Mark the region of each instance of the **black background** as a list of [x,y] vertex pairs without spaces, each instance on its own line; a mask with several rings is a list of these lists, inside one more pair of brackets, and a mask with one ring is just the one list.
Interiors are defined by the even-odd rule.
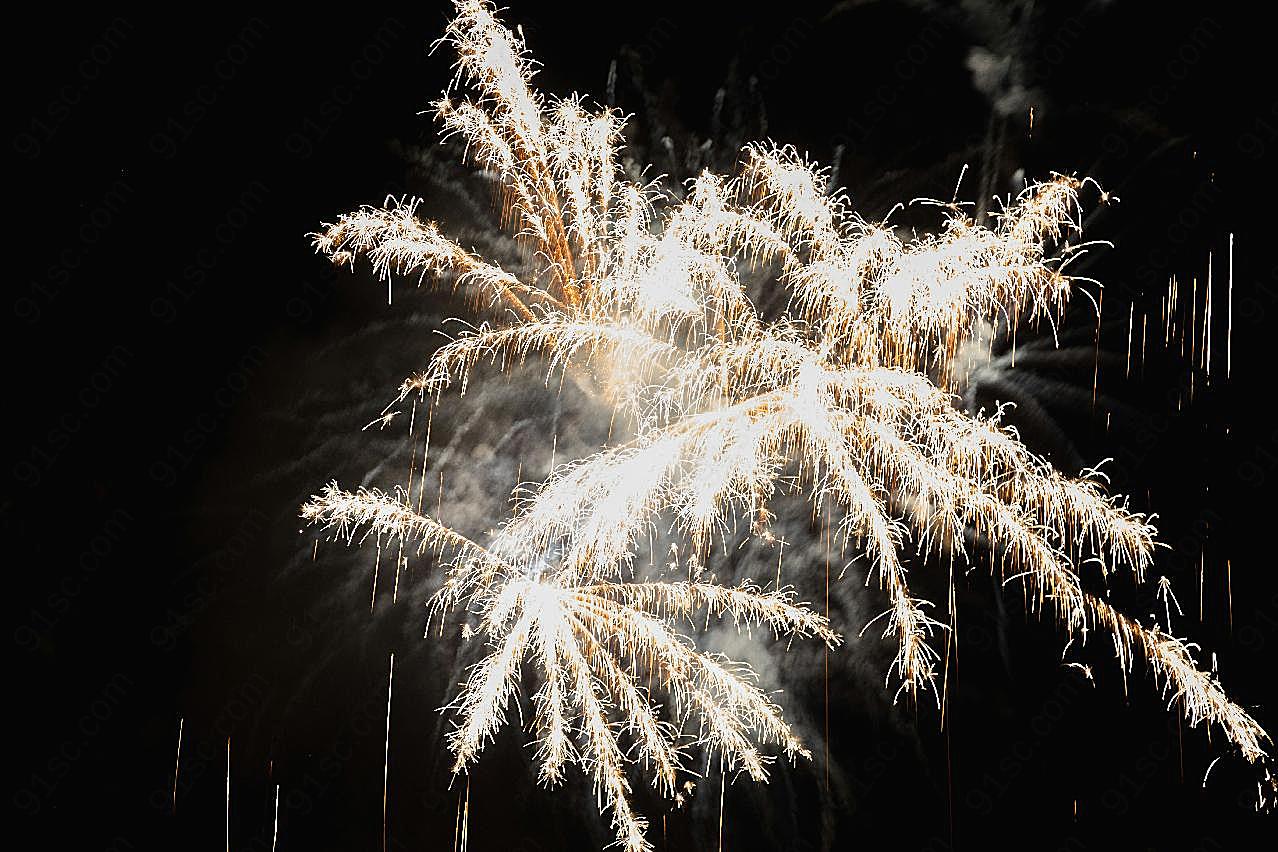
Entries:
[[[10,33],[10,200],[6,419],[14,428],[0,511],[11,554],[5,573],[14,614],[9,736],[16,826],[35,828],[53,849],[223,848],[224,737],[233,742],[232,847],[270,848],[271,792],[281,784],[281,849],[374,849],[381,844],[382,717],[389,638],[371,624],[344,666],[329,668],[300,711],[294,698],[309,661],[305,632],[324,633],[287,603],[316,585],[283,586],[264,556],[298,545],[289,490],[255,486],[256,476],[294,452],[261,413],[309,380],[305,356],[354,324],[391,313],[380,291],[315,259],[303,235],[337,213],[405,189],[406,166],[394,143],[429,144],[434,134],[424,110],[448,77],[447,57],[426,55],[448,18],[441,3],[384,10],[361,5],[325,12],[52,13]],[[1182,598],[1194,597],[1192,565],[1205,550],[1207,623],[1180,622],[1220,658],[1224,683],[1243,705],[1261,706],[1274,671],[1278,602],[1265,521],[1276,455],[1274,426],[1247,424],[1272,389],[1270,364],[1245,355],[1264,346],[1276,305],[1271,216],[1259,187],[1276,137],[1272,74],[1246,33],[1257,25],[1224,5],[1109,3],[1050,20],[1025,50],[1041,95],[1032,136],[1019,115],[1008,119],[1000,156],[1039,177],[1051,170],[1091,173],[1123,200],[1091,235],[1117,244],[1097,271],[1118,301],[1164,291],[1167,274],[1202,275],[1209,250],[1220,271],[1229,233],[1236,234],[1234,375],[1176,414],[1177,379],[1159,374],[1117,389],[1154,407],[1157,431],[1114,438],[1086,423],[1076,428],[1086,458],[1119,457],[1119,484],[1159,512]],[[1059,671],[1052,630],[1029,623],[1012,640],[1024,658],[1008,669],[975,615],[946,737],[930,711],[896,708],[922,745],[916,754],[849,708],[857,702],[832,685],[831,743],[852,779],[842,801],[823,809],[814,773],[768,799],[728,790],[725,847],[891,844],[894,848],[1229,848],[1273,823],[1249,813],[1250,769],[1226,758],[1203,790],[1202,773],[1215,754],[1200,731],[1181,731],[1138,666],[1127,698],[1112,671],[1094,691]],[[624,43],[638,47],[681,121],[704,136],[713,93],[733,59],[758,78],[772,136],[827,160],[843,144],[840,181],[878,213],[920,194],[947,196],[964,162],[979,166],[991,111],[962,63],[969,48],[990,38],[965,8],[863,2],[825,19],[826,8],[792,3],[757,14],[737,4],[518,4],[507,18],[523,25],[549,91],[603,94],[609,63]],[[548,810],[508,745],[474,773],[471,849],[598,847],[603,839],[580,783],[572,805]],[[458,795],[413,724],[434,725],[438,697],[399,667],[391,781],[391,845],[438,849],[451,843]],[[717,806],[670,817],[669,848],[714,848]],[[179,718],[184,719],[184,781],[174,815],[168,799]],[[1232,625],[1223,591],[1225,559],[1232,565]],[[777,841],[768,825],[800,825]],[[1274,727],[1272,701],[1255,712]]]

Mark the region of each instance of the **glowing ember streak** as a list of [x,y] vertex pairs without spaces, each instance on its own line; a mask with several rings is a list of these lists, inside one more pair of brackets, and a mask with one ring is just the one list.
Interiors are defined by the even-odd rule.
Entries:
[[279,829],[279,801],[280,785],[277,783],[274,798],[273,824],[271,851],[275,852],[277,845]]
[[1226,372],[1226,378],[1230,378],[1232,361],[1232,337],[1233,273],[1233,256],[1234,236],[1231,232],[1229,240],[1229,256],[1228,260],[1229,270],[1227,309]]
[[225,834],[226,852],[230,852],[230,814],[231,792],[231,739],[228,735],[226,746],[226,769],[225,792]]
[[1207,285],[1205,300],[1203,338],[1204,346],[1202,357],[1202,364],[1209,381],[1211,373],[1211,353],[1212,343],[1211,336],[1212,326],[1211,322],[1212,312],[1212,256],[1209,252],[1208,260]]
[[172,792],[172,812],[175,813],[177,800],[182,738],[183,734],[184,718],[180,718],[175,758],[174,778]]
[[382,550],[380,542],[377,545],[375,564],[371,589],[370,594],[370,616],[375,612],[376,595],[378,580],[380,569],[381,556]]
[[384,852],[387,848],[388,842],[388,825],[387,816],[388,794],[389,760],[390,727],[391,705],[393,687],[394,653],[390,653],[385,734],[382,809],[383,822],[382,845]]
[[1134,323],[1134,314],[1135,302],[1132,302],[1129,311],[1128,339],[1125,372],[1125,378],[1130,378],[1131,369]]
[[1232,573],[1231,560],[1227,558],[1226,563],[1227,592],[1228,608],[1228,624],[1232,637],[1233,625],[1232,602]]
[[[749,144],[735,178],[702,172],[678,202],[625,178],[619,159],[622,118],[574,97],[549,101],[531,87],[534,66],[519,35],[503,28],[485,0],[459,0],[444,41],[457,52],[455,85],[434,106],[446,131],[465,139],[467,158],[500,181],[503,219],[535,268],[521,278],[473,254],[416,216],[417,201],[405,199],[343,215],[314,236],[316,249],[342,265],[367,256],[377,273],[446,281],[495,318],[451,340],[400,387],[400,398],[439,399],[453,385],[464,394],[475,370],[486,363],[508,370],[534,355],[595,385],[634,437],[559,467],[482,546],[447,527],[435,517],[413,510],[410,492],[327,488],[303,507],[302,516],[346,536],[394,537],[445,557],[443,586],[431,599],[431,616],[461,613],[464,637],[488,648],[451,705],[458,723],[448,738],[456,772],[465,772],[501,727],[524,670],[540,681],[531,699],[541,782],[554,787],[571,764],[589,773],[622,847],[647,851],[646,820],[631,808],[630,769],[644,769],[660,792],[679,801],[676,779],[692,750],[765,781],[771,743],[791,758],[808,754],[747,668],[700,649],[673,627],[691,616],[729,618],[741,629],[764,625],[777,637],[814,636],[834,648],[840,637],[786,589],[722,585],[703,575],[702,559],[741,520],[770,544],[768,501],[781,490],[805,491],[816,516],[825,505],[840,514],[826,530],[842,552],[857,544],[886,598],[883,635],[897,646],[888,675],[910,697],[936,689],[935,632],[948,630],[911,591],[901,551],[910,538],[921,554],[964,559],[968,533],[991,542],[1003,581],[1022,580],[1030,609],[1052,614],[1071,640],[1107,633],[1125,674],[1139,653],[1190,725],[1216,725],[1249,762],[1265,758],[1266,732],[1198,666],[1186,641],[1130,618],[1082,587],[1077,567],[1088,561],[1146,582],[1156,545],[1151,521],[1105,493],[1098,468],[1066,478],[993,416],[969,416],[951,402],[959,348],[999,321],[1056,324],[1075,287],[1067,266],[1082,255],[1080,195],[1088,181],[1062,175],[1028,186],[983,225],[954,203],[939,203],[941,230],[903,242],[892,225],[860,219],[822,171],[791,147]],[[687,580],[638,580],[633,562],[658,520],[687,546]],[[765,320],[747,294],[742,270],[766,270],[790,298],[783,315]],[[1179,292],[1174,278],[1163,306],[1169,342]]]

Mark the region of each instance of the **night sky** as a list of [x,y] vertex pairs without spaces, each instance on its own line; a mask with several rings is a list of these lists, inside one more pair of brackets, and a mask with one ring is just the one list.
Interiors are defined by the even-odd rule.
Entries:
[[[0,522],[15,551],[7,563],[16,677],[9,692],[12,825],[58,850],[225,849],[226,738],[231,738],[231,848],[270,849],[275,785],[280,785],[280,850],[381,849],[387,656],[397,653],[389,778],[389,848],[449,849],[463,782],[450,784],[438,713],[455,671],[421,636],[420,600],[384,601],[368,616],[369,561],[355,558],[299,529],[297,503],[334,476],[354,484],[375,463],[361,431],[438,342],[404,322],[405,313],[448,314],[439,298],[406,288],[391,306],[369,275],[336,271],[313,253],[305,235],[347,209],[432,186],[416,154],[437,144],[428,106],[450,77],[447,53],[427,54],[449,17],[446,3],[387,9],[363,5],[302,15],[212,9],[159,16],[39,9],[40,24],[10,29],[10,173],[17,183],[5,339],[11,378],[6,420],[16,428],[0,501]],[[1115,243],[1085,272],[1106,284],[1104,343],[1120,360],[1100,374],[1111,420],[1062,395],[1052,417],[1083,464],[1110,457],[1115,489],[1158,516],[1167,550],[1158,567],[1174,579],[1185,615],[1176,625],[1218,658],[1225,689],[1272,731],[1278,592],[1268,531],[1278,432],[1261,409],[1274,390],[1266,343],[1278,304],[1271,224],[1261,191],[1278,125],[1268,53],[1252,45],[1256,24],[1224,4],[1083,3],[1076,9],[915,2],[784,3],[763,13],[724,3],[512,3],[505,20],[522,25],[546,91],[605,99],[610,63],[622,56],[617,106],[636,115],[639,147],[660,118],[679,140],[757,130],[839,166],[838,179],[869,217],[920,196],[949,197],[966,163],[961,196],[974,199],[1056,171],[1090,175],[1122,200],[1087,222],[1090,237]],[[839,783],[826,788],[823,753],[761,790],[742,779],[725,793],[724,849],[836,849],[881,843],[895,849],[1228,849],[1274,823],[1251,812],[1254,770],[1228,755],[1201,784],[1222,743],[1180,727],[1139,663],[1126,691],[1103,639],[1088,647],[1097,685],[1060,666],[1060,637],[981,570],[971,573],[946,732],[933,706],[896,705],[873,678],[831,676],[828,730],[821,682],[792,698],[827,736]],[[580,776],[555,794],[536,788],[521,735],[508,728],[471,776],[471,850],[600,849],[612,838]],[[1157,356],[1131,378],[1123,370],[1128,306],[1156,311],[1170,275],[1203,281],[1211,254],[1219,300],[1234,234],[1232,379],[1223,382],[1224,321],[1217,322],[1212,385],[1190,385],[1184,358]],[[718,782],[671,815],[639,784],[657,849],[715,849],[718,842]],[[1141,616],[1162,605],[1120,584],[1114,599]],[[1091,364],[1055,367],[1055,378],[1091,389]],[[719,87],[750,96],[740,112],[711,110]],[[1087,336],[1094,316],[1080,298],[1064,331]],[[180,719],[183,739],[175,809],[172,785]],[[995,87],[972,69],[1004,69]]]

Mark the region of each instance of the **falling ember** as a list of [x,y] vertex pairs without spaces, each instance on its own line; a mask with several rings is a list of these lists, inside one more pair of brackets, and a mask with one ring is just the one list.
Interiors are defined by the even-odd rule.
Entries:
[[390,656],[387,697],[384,755],[383,788],[382,795],[382,815],[383,819],[382,838],[383,852],[386,852],[388,844],[388,822],[387,818],[389,765],[390,723],[394,665],[394,652]]
[[1192,371],[1197,355],[1197,345],[1200,341],[1197,334],[1198,288],[1198,281],[1195,275],[1191,280],[1191,298],[1189,328],[1190,332],[1190,346],[1189,361],[1192,381]]
[[1229,239],[1228,276],[1227,321],[1226,360],[1226,378],[1230,378],[1232,359],[1232,337],[1233,273],[1233,258],[1234,236],[1231,232]]
[[1199,621],[1202,622],[1204,617],[1205,595],[1205,552],[1200,552],[1199,579]]
[[723,852],[724,847],[723,840],[726,782],[726,773],[722,773],[722,767],[720,767],[720,793],[718,831],[718,848],[719,852]]
[[[430,443],[433,425],[434,405],[428,407],[427,418],[427,424],[423,441],[423,450],[422,473],[419,479],[417,510],[420,514],[422,510],[426,480],[427,461],[429,457]],[[411,490],[408,494],[411,501]]]
[[1178,717],[1177,722],[1178,746],[1178,778],[1183,785],[1184,779],[1184,755],[1183,722]]
[[[702,561],[739,525],[768,547],[768,505],[778,493],[804,496],[830,548],[857,549],[883,596],[882,637],[896,650],[885,680],[910,700],[938,691],[938,640],[950,645],[958,613],[951,593],[949,625],[935,620],[913,589],[902,548],[916,545],[922,567],[944,559],[988,564],[999,582],[1020,581],[1028,610],[1054,620],[1071,641],[1106,635],[1125,675],[1140,656],[1189,726],[1215,727],[1248,762],[1266,761],[1269,736],[1196,661],[1191,643],[1124,614],[1083,584],[1080,566],[1094,562],[1148,584],[1157,543],[1151,520],[1108,493],[1099,468],[1069,478],[1026,447],[1001,415],[967,415],[953,401],[956,352],[994,321],[1056,323],[1078,286],[1067,270],[1090,246],[1079,242],[1087,180],[1061,174],[1028,186],[993,215],[974,220],[959,203],[938,203],[938,233],[904,239],[886,222],[866,222],[822,170],[790,146],[748,144],[734,177],[702,172],[678,201],[627,179],[621,165],[622,117],[574,97],[549,101],[530,86],[535,62],[487,1],[460,0],[443,41],[457,53],[455,83],[433,106],[446,131],[467,141],[467,156],[503,186],[503,217],[534,269],[520,277],[474,254],[416,216],[417,201],[402,198],[342,216],[313,236],[316,249],[341,265],[365,256],[382,278],[444,279],[473,297],[488,318],[437,349],[422,372],[403,381],[398,399],[443,404],[445,390],[464,389],[483,367],[507,370],[535,355],[590,388],[625,434],[592,455],[559,463],[557,426],[548,436],[553,470],[482,542],[443,525],[443,470],[434,518],[421,512],[424,454],[415,509],[410,488],[341,490],[334,482],[302,506],[302,517],[346,537],[396,538],[443,575],[428,603],[429,619],[460,615],[463,640],[484,648],[450,706],[456,725],[446,740],[456,774],[466,774],[510,717],[509,704],[526,696],[540,782],[555,787],[574,766],[588,776],[625,852],[649,852],[648,821],[632,807],[631,777],[645,773],[658,793],[677,802],[693,758],[720,769],[721,803],[729,773],[764,783],[777,752],[792,760],[812,757],[749,668],[712,653],[683,631],[718,618],[741,630],[766,629],[780,644],[810,636],[832,651],[842,643],[827,615],[816,612],[780,583],[723,585]],[[761,316],[740,273],[765,270],[790,299],[779,317]],[[641,577],[643,545],[658,524],[672,536],[672,566]],[[1167,346],[1176,327],[1178,284],[1173,277],[1163,306]],[[384,847],[393,657],[389,672],[383,790]],[[1093,410],[1098,393],[1103,288],[1098,294]],[[468,838],[468,784],[454,841],[464,849]],[[965,550],[970,537],[992,543],[989,554]],[[1129,374],[1134,305],[1129,317]]]
[[271,850],[275,852],[277,845],[279,830],[279,803],[280,785],[276,784],[274,799],[273,824]]
[[[825,747],[824,762],[825,788],[828,793],[830,780],[830,743],[831,739],[830,714],[829,646],[823,648],[824,722],[824,741]],[[830,563],[831,553],[830,530],[831,530],[829,508],[827,503],[824,526],[825,544],[824,577],[825,599],[824,615],[828,620],[830,609]]]
[[1209,381],[1211,373],[1211,338],[1212,326],[1211,322],[1212,310],[1212,257],[1209,252],[1202,338],[1203,342],[1202,366]]
[[1096,314],[1094,365],[1092,409],[1095,410],[1097,400],[1099,379],[1100,353],[1100,340],[1101,334],[1104,291],[1099,292]]
[[1226,559],[1226,568],[1228,615],[1228,625],[1232,636],[1233,626],[1232,589],[1232,576],[1231,559]]
[[231,796],[231,738],[228,736],[226,744],[226,768],[225,791],[225,842],[226,852],[230,852],[230,818]]
[[[1218,360],[1215,351],[1219,332],[1215,318],[1217,296],[1215,252],[1208,252],[1206,260],[1206,278],[1201,288],[1197,276],[1191,276],[1187,304],[1182,304],[1180,281],[1175,275],[1169,277],[1167,291],[1160,303],[1164,350],[1178,350],[1187,368],[1183,388],[1177,388],[1177,409],[1181,410],[1186,401],[1192,402],[1197,391],[1204,385],[1211,386],[1214,361]],[[1230,270],[1226,296],[1226,357],[1225,380],[1230,379],[1232,355],[1232,235],[1230,235]],[[1146,330],[1143,316],[1142,327],[1142,360],[1144,356]],[[1129,323],[1129,339],[1132,332]]]
[[376,598],[382,550],[380,539],[376,547],[376,555],[372,582],[370,594],[370,607],[369,612],[371,616],[375,611]]
[[1144,376],[1145,365],[1147,356],[1147,324],[1148,316],[1144,312],[1142,315],[1141,338],[1141,376]]
[[1207,785],[1207,780],[1216,764],[1221,758],[1218,756],[1212,760],[1204,774],[1202,786],[1205,789]]
[[1127,351],[1125,373],[1125,378],[1130,379],[1131,373],[1132,354],[1133,346],[1134,318],[1135,301],[1130,305],[1129,314],[1129,321],[1127,347]]
[[454,852],[465,852],[468,848],[469,820],[469,777],[463,795],[459,797],[458,808],[458,814],[455,832]]
[[181,755],[181,750],[184,722],[184,718],[180,718],[179,723],[176,752],[175,755],[174,776],[172,790],[172,813],[176,813],[176,809]]
[[455,821],[454,842],[454,852],[459,849],[461,833],[462,807],[462,796],[458,795],[457,810]]

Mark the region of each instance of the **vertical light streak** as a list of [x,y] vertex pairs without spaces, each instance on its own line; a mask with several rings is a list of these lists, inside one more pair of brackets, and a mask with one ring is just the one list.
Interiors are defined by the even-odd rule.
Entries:
[[1134,316],[1135,301],[1130,304],[1129,315],[1129,322],[1126,359],[1125,374],[1125,378],[1130,379],[1131,375],[1132,356],[1133,350]]
[[1226,378],[1230,378],[1232,359],[1232,321],[1234,253],[1234,234],[1230,233],[1229,240],[1228,275],[1228,288],[1227,307]]
[[176,813],[180,767],[181,750],[183,734],[184,718],[180,717],[175,758],[173,783],[172,788],[172,813]]
[[720,803],[718,825],[718,852],[723,852],[724,846],[724,825],[725,805],[726,779],[727,775],[720,765]]
[[465,789],[464,800],[462,811],[460,852],[467,852],[468,848],[469,828],[469,799],[470,783],[468,777]]
[[1141,349],[1141,364],[1140,375],[1143,380],[1145,370],[1145,366],[1147,358],[1147,336],[1148,314],[1143,311],[1142,316]]
[[275,789],[273,815],[273,824],[271,848],[271,852],[276,852],[279,832],[279,804],[280,786],[278,783]]
[[230,852],[231,845],[230,840],[230,821],[231,799],[231,739],[228,735],[226,743],[226,767],[225,790],[225,846],[226,852]]
[[1199,622],[1203,621],[1205,610],[1205,551],[1200,551],[1199,580],[1199,601],[1200,605],[1199,612]]
[[[417,505],[417,511],[421,514],[424,498],[424,491],[426,483],[427,464],[429,455],[431,435],[432,435],[434,403],[428,406],[427,424],[423,441],[423,451],[422,470],[419,483]],[[411,503],[411,491],[407,497]]]
[[[824,683],[824,762],[825,790],[829,792],[830,770],[830,739],[831,735],[830,722],[829,646],[823,649]],[[825,597],[824,606],[825,618],[829,619],[830,597],[830,572],[831,542],[830,509],[828,501],[825,506],[825,520],[823,533],[825,540],[824,589]]]
[[1098,295],[1094,339],[1095,343],[1094,352],[1094,365],[1092,410],[1095,411],[1098,393],[1100,353],[1100,342],[1103,308],[1104,290],[1101,290]]
[[382,829],[382,844],[383,852],[386,852],[388,845],[388,799],[389,753],[391,706],[393,690],[394,655],[391,651],[389,664],[387,698],[385,732],[382,807],[383,824]]
[[1233,625],[1232,598],[1232,577],[1231,560],[1227,558],[1226,563],[1227,591],[1228,619],[1228,625],[1232,637]]
[[1198,335],[1197,320],[1198,311],[1197,292],[1197,279],[1196,274],[1191,280],[1191,304],[1189,325],[1190,335],[1190,348],[1189,359],[1191,378],[1198,354],[1197,345],[1203,343]]
[[1213,282],[1212,255],[1209,251],[1203,330],[1204,348],[1203,352],[1202,363],[1208,382],[1210,382],[1211,371],[1212,327],[1212,298]]
[[457,803],[457,807],[455,819],[454,842],[454,852],[459,852],[461,836],[462,804],[463,794],[459,793]]

